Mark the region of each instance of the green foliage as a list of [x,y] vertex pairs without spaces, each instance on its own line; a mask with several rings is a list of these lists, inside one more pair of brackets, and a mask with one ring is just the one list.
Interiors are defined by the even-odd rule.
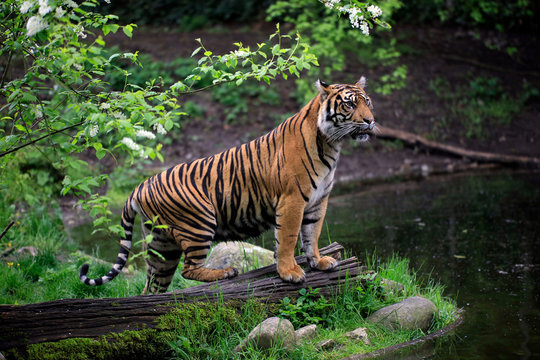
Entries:
[[[316,69],[308,69],[307,74],[297,81],[297,97],[302,104],[317,94],[312,84],[319,77],[326,81],[331,81],[332,76],[344,70],[347,58],[353,55],[363,64],[367,66],[385,66],[394,67],[397,59],[400,55],[396,48],[396,42],[382,39],[375,40],[374,36],[367,36],[358,29],[352,28],[348,18],[344,15],[340,17],[332,16],[332,10],[315,1],[306,0],[298,1],[278,1],[267,9],[268,19],[283,21],[293,24],[295,31],[299,31],[319,60],[321,67]],[[402,76],[406,74],[406,66],[402,65],[398,70],[392,70],[381,82],[393,85],[375,87],[376,92],[382,91],[386,94],[405,85]],[[384,0],[376,3],[382,10],[381,25],[396,10],[402,5],[398,0]],[[359,69],[358,78],[362,75],[365,70]],[[369,19],[369,14],[364,14],[366,19]],[[374,24],[370,23],[369,27],[373,28]]]
[[213,303],[181,304],[175,310],[161,318],[160,328],[175,330],[176,340],[169,343],[175,356],[182,359],[225,359],[230,358],[233,348],[239,343],[241,334],[247,334],[250,330],[267,317],[269,308],[256,300],[250,300],[237,304],[220,301]]
[[437,77],[430,81],[430,89],[443,101],[448,112],[452,118],[460,121],[464,131],[464,135],[470,138],[481,138],[485,136],[490,124],[507,125],[511,124],[512,120],[524,107],[528,100],[539,95],[538,90],[525,81],[522,91],[518,96],[512,96],[505,91],[497,78],[476,77],[469,81],[469,86],[452,86],[445,78]]
[[300,296],[295,300],[285,297],[281,302],[279,316],[290,320],[294,327],[296,328],[312,324],[320,324],[329,325],[328,313],[332,304],[323,296],[319,295],[320,288],[316,289],[309,288],[309,289],[302,288],[299,291]]
[[[180,117],[185,115],[178,103],[178,97],[227,83],[241,84],[251,78],[268,83],[277,76],[299,75],[298,70],[317,64],[316,59],[305,44],[277,30],[266,43],[258,44],[255,51],[236,42],[237,50],[225,55],[215,55],[198,40],[201,46],[193,52],[193,56],[202,53],[201,58],[186,61],[182,59],[167,65],[155,62],[137,53],[115,53],[106,49],[103,35],[121,30],[129,38],[136,26],[132,24],[121,26],[115,23],[116,17],[90,12],[99,4],[97,0],[89,0],[79,6],[72,1],[66,9],[60,3],[40,4],[18,0],[10,0],[2,3],[0,10],[0,27],[6,38],[0,49],[0,56],[7,57],[8,61],[2,72],[0,87],[1,102],[7,104],[0,109],[0,169],[0,183],[3,187],[18,188],[19,192],[11,192],[11,201],[41,202],[56,194],[61,183],[61,195],[71,194],[83,198],[79,204],[96,218],[95,226],[119,234],[123,233],[119,226],[110,224],[109,198],[97,195],[97,189],[103,186],[108,179],[107,170],[98,166],[89,166],[87,154],[98,160],[120,161],[120,168],[146,158],[163,160],[159,138],[179,125]],[[25,172],[28,162],[39,155],[42,165]],[[33,191],[32,186],[37,183],[44,187],[42,191]],[[8,176],[4,170],[13,171]]]

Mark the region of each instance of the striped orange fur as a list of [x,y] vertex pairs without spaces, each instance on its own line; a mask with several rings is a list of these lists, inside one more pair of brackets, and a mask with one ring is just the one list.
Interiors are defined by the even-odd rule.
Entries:
[[[182,274],[185,278],[206,281],[235,277],[238,272],[235,268],[211,269],[202,266],[213,241],[246,239],[258,236],[271,227],[275,228],[277,252],[277,271],[283,280],[296,283],[304,281],[304,271],[294,260],[294,250],[299,237],[311,268],[328,271],[336,266],[334,258],[319,255],[318,242],[343,138],[352,137],[360,141],[366,141],[374,127],[371,101],[364,90],[365,77],[354,85],[316,83],[319,94],[298,112],[269,133],[250,142],[211,156],[175,166],[146,180],[135,189],[127,200],[123,211],[121,224],[125,231],[117,261],[107,275],[94,279],[87,278],[88,264],[81,267],[80,280],[89,285],[101,285],[113,279],[125,265],[130,250],[135,214],[141,215],[145,235],[152,229],[143,223],[157,216],[157,224],[167,225],[167,229],[154,229],[147,261],[147,279],[145,290],[153,293],[166,291],[177,268],[181,255],[185,256]],[[160,252],[161,258],[152,251]]]

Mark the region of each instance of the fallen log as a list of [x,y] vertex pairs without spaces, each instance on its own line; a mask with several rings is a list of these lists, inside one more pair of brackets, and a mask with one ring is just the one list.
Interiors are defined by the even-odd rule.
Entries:
[[[305,287],[320,288],[320,294],[329,294],[339,290],[346,280],[355,278],[366,268],[360,266],[356,258],[352,257],[339,262],[335,270],[327,272],[306,270],[306,281],[300,285],[283,282],[276,274],[276,265],[271,265],[245,273],[233,279],[205,284],[164,294],[138,296],[126,298],[86,299],[67,299],[27,305],[0,305],[0,350],[23,346],[35,343],[47,342],[76,337],[96,337],[110,333],[149,328],[155,328],[157,318],[169,312],[176,304],[203,301],[232,300],[241,301],[250,298],[260,298],[270,302],[277,302],[286,297],[297,297],[298,290]],[[321,254],[340,259],[342,248],[337,242],[321,249]],[[300,266],[307,264],[306,256],[297,256],[296,260]]]
[[412,146],[418,146],[444,153],[450,154],[455,156],[467,158],[479,162],[489,162],[510,165],[516,165],[530,167],[540,167],[540,158],[523,156],[501,154],[477,151],[470,150],[455,146],[436,142],[427,139],[421,136],[408,132],[402,130],[394,129],[379,125],[374,135],[380,138],[385,139],[400,140]]

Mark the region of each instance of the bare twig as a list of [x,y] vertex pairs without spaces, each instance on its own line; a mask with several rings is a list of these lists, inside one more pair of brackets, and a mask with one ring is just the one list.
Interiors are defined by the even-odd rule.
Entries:
[[0,239],[1,241],[2,237],[4,237],[7,232],[14,224],[15,223],[14,220],[11,220],[10,222],[0,235]]

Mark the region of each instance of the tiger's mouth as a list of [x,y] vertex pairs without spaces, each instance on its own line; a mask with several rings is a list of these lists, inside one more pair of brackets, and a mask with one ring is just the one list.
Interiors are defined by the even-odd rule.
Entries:
[[369,140],[371,135],[373,135],[372,131],[369,129],[363,130],[359,129],[355,129],[350,135],[352,139],[358,142],[364,142]]
[[375,129],[375,124],[376,123],[372,122],[369,124],[362,124],[353,130],[350,134],[350,135],[355,141],[359,142],[363,142],[369,140],[370,136],[374,134],[373,132]]

